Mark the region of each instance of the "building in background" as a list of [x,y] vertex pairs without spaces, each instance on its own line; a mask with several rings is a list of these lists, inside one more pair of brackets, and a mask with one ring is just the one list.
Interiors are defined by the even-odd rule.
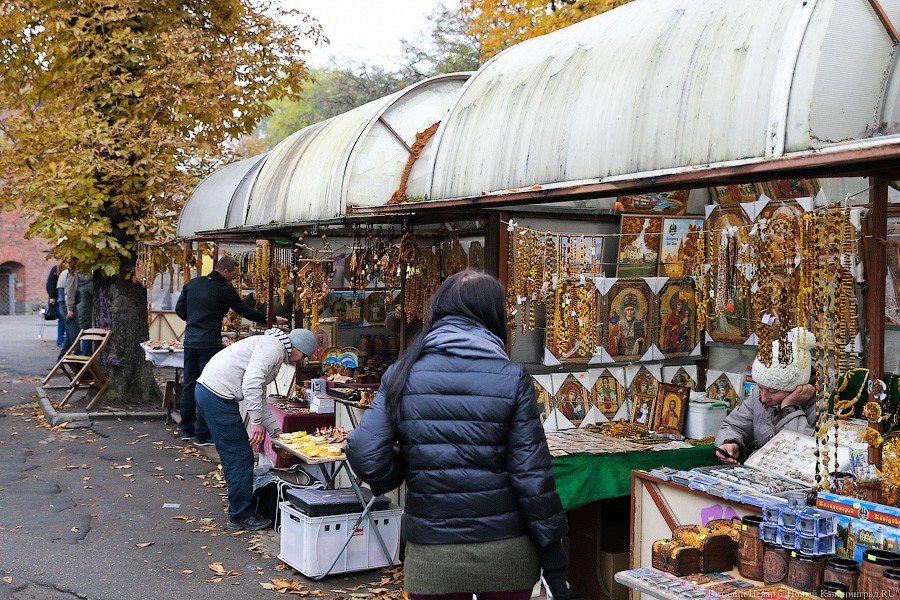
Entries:
[[45,284],[52,263],[47,260],[47,253],[52,247],[42,238],[25,239],[28,220],[20,211],[0,212],[0,315],[28,313],[46,305],[47,299]]

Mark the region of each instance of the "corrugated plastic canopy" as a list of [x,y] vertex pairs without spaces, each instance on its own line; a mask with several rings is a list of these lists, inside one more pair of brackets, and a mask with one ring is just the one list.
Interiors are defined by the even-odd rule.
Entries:
[[[748,159],[773,158],[871,136],[882,129],[882,102],[892,66],[893,41],[868,0],[639,0],[551,34],[523,42],[494,57],[470,78],[433,142],[428,198],[434,200],[479,196],[485,192],[554,184],[575,185],[604,178],[645,176],[687,167]],[[899,0],[881,0],[888,15],[900,13]]]
[[191,196],[186,202],[180,215],[177,230],[177,237],[190,237],[201,231],[240,226],[244,224],[246,214],[247,198],[250,182],[266,155],[262,154],[227,165],[217,170],[204,179],[194,190]]
[[[291,223],[329,219],[345,215],[347,204],[375,206],[386,204],[399,185],[417,134],[444,118],[470,73],[440,76],[420,82],[391,95],[295,132],[272,149],[255,182],[251,195],[246,226],[261,226],[276,223]],[[425,177],[412,178],[408,196],[424,196]]]

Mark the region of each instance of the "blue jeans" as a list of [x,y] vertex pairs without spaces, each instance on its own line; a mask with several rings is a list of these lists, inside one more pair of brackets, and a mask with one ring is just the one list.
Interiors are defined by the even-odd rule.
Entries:
[[67,318],[67,311],[71,309],[65,305],[67,303],[58,301],[58,310],[61,310],[59,321],[64,322],[65,338],[60,350],[57,359],[58,362],[74,343],[80,331],[78,324],[77,314],[73,311],[73,318]]
[[200,441],[206,441],[211,438],[210,431],[201,411],[198,411],[195,399],[195,391],[196,381],[211,358],[220,351],[222,347],[201,349],[191,348],[184,348],[184,359],[183,386],[180,407],[180,428],[183,435],[195,437]]
[[196,401],[207,420],[222,466],[227,486],[229,505],[228,511],[231,518],[240,520],[252,516],[255,512],[251,506],[253,487],[253,472],[254,458],[248,435],[241,416],[238,402],[226,400],[212,393],[201,384],[197,384],[195,392]]
[[65,342],[65,334],[66,330],[65,323],[65,302],[57,300],[56,304],[58,317],[57,322],[57,345],[62,346]]

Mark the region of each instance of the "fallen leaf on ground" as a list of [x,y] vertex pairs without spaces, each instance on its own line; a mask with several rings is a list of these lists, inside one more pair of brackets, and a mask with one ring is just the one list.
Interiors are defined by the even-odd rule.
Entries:
[[221,562],[215,562],[208,565],[209,569],[218,575],[226,576],[239,576],[239,572],[232,570],[228,570],[223,567]]
[[139,548],[145,548],[153,545],[155,543],[153,542],[146,542],[142,543],[136,543],[135,546]]
[[13,578],[8,576],[4,577],[3,578],[3,582],[9,584],[11,584],[13,580]]
[[183,575],[189,575],[193,573],[193,570],[189,569],[185,569],[177,572],[180,574]]

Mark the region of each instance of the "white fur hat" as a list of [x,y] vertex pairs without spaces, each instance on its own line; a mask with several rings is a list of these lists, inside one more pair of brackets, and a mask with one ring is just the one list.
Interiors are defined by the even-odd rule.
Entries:
[[[754,359],[752,367],[752,376],[754,381],[760,385],[771,389],[785,391],[792,391],[798,386],[809,382],[811,371],[811,358],[810,349],[814,347],[816,342],[815,336],[805,328],[799,327],[791,330],[793,337],[791,361],[786,365],[782,365],[779,356],[779,343],[776,339],[772,343],[772,354],[771,365],[767,366],[760,362],[758,358]],[[798,363],[804,366],[799,368]]]

